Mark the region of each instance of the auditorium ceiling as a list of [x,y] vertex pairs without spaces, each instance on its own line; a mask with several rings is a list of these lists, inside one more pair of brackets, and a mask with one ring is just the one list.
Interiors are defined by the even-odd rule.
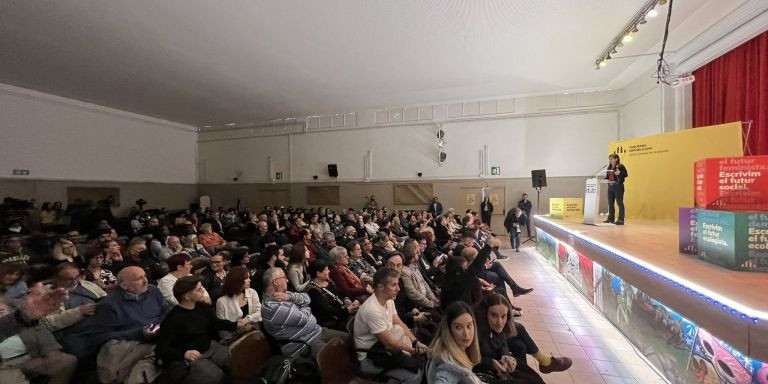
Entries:
[[[589,91],[621,87],[651,70],[656,59],[653,55],[612,60],[603,70],[594,70],[594,60],[646,0],[499,0],[495,1],[455,0],[273,0],[112,0],[1,0],[0,5],[0,82],[199,127],[230,122],[256,121],[371,108],[494,97]],[[747,0],[675,0],[668,49],[674,51]],[[667,6],[659,7],[659,15],[641,26],[634,41],[620,50],[618,57],[659,52]]]

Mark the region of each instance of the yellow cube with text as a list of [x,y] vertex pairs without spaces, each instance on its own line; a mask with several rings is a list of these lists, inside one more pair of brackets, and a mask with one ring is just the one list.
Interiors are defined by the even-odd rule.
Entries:
[[549,203],[550,207],[549,212],[551,218],[583,218],[583,198],[550,198]]

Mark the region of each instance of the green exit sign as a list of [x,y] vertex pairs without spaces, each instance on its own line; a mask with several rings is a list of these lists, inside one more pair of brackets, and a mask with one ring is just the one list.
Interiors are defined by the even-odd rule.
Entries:
[[491,175],[500,175],[500,166],[492,166],[491,169]]
[[16,176],[28,176],[30,173],[30,171],[25,169],[14,169],[13,171],[13,175]]

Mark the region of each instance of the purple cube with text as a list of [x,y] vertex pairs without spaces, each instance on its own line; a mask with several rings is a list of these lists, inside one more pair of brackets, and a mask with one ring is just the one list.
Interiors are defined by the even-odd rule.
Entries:
[[679,208],[679,252],[689,254],[696,255],[698,252],[697,237],[697,208]]

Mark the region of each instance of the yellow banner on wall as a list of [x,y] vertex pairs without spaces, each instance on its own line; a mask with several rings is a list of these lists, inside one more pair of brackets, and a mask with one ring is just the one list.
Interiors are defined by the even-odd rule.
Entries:
[[643,137],[610,143],[609,154],[614,153],[619,155],[628,172],[628,177],[625,182],[625,190],[624,201],[626,209],[626,216],[630,218],[665,219],[676,220],[679,207],[692,207],[694,203],[694,162],[703,158],[718,157],[743,156],[742,131],[740,122],[690,129],[682,131]]
[[583,199],[579,198],[550,198],[549,200],[550,208],[549,213],[551,217],[556,218],[583,217]]

